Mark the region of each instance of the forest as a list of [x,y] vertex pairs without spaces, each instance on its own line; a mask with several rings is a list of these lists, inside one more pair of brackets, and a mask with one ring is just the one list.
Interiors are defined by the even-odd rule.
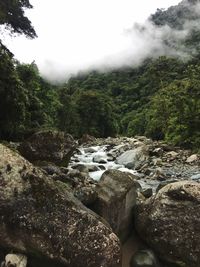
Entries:
[[[41,76],[35,61],[30,64],[23,64],[17,61],[0,39],[0,140],[19,141],[40,130],[47,129],[57,129],[69,133],[78,138],[85,134],[89,134],[96,137],[145,135],[156,140],[164,140],[171,144],[199,150],[200,146],[200,42],[200,30],[195,26],[182,43],[187,51],[192,51],[187,59],[179,57],[162,55],[156,58],[148,58],[139,66],[134,66],[102,72],[96,70],[80,73],[61,84],[51,84]],[[37,36],[28,18],[24,14],[24,8],[32,8],[28,0],[10,1],[0,1],[0,26],[9,29],[11,33],[25,34],[29,39]],[[191,6],[199,1],[183,1],[178,5],[165,10],[159,10],[149,18],[156,26],[168,25],[173,28],[180,29],[183,21],[188,20],[194,21],[200,19],[191,10]],[[16,14],[15,19],[9,14]],[[168,42],[169,47],[172,42]]]

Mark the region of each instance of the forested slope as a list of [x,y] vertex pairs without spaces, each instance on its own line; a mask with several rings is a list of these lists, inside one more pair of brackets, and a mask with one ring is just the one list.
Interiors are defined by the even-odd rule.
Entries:
[[[199,49],[200,39],[200,33],[198,27],[199,13],[190,12],[199,6],[199,1],[181,1],[178,6],[172,7],[167,10],[158,10],[150,19],[158,28],[166,24],[170,27],[182,31],[182,26],[186,25],[188,21],[193,23],[191,30],[182,42],[188,54],[188,58],[161,56],[157,58],[148,58],[138,67],[133,66],[104,72],[92,71],[72,77],[68,82],[62,85],[51,85],[41,77],[35,63],[29,64],[22,64],[16,61],[1,42],[0,47],[0,138],[10,140],[22,139],[33,132],[47,128],[54,128],[66,131],[78,137],[85,133],[102,137],[118,135],[146,135],[155,139],[163,139],[174,144],[199,149],[200,145],[200,57]],[[30,37],[36,36],[35,32],[31,25],[29,30],[22,25],[21,30],[12,25],[6,17],[1,15],[0,20],[1,24],[11,25],[13,31],[24,33]],[[27,7],[31,7],[26,1]]]

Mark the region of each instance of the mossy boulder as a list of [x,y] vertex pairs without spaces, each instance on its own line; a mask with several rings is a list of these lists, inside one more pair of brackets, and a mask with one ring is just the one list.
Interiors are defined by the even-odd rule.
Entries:
[[140,236],[156,253],[160,258],[181,267],[195,267],[200,266],[200,197],[200,184],[195,182],[187,181],[181,181],[179,182],[171,183],[160,189],[156,195],[138,205],[135,218],[136,228]]
[[89,210],[79,201],[72,195],[67,186],[61,182],[56,182],[51,179],[42,171],[34,166],[17,153],[0,144],[0,248],[18,253],[28,254],[28,258],[34,259],[34,266],[45,266],[45,262],[49,266],[83,267],[81,266],[94,267],[100,266],[105,267],[120,267],[120,244],[118,239],[109,227],[104,224],[96,214]]
[[41,131],[34,134],[19,146],[19,150],[23,157],[24,157],[31,162],[38,165],[43,163],[50,162],[59,165],[63,166],[67,166],[71,157],[77,146],[76,142],[71,135],[58,131],[54,131],[51,130],[47,131]]

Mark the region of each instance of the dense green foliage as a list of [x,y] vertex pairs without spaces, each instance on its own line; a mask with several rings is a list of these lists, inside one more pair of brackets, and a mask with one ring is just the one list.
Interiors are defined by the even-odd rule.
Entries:
[[25,34],[28,37],[32,38],[36,37],[36,34],[34,29],[31,25],[31,23],[28,18],[24,15],[24,8],[30,9],[32,6],[29,2],[29,0],[1,0],[0,3],[0,25],[4,24],[9,30],[13,33]]
[[[196,59],[186,63],[174,58],[161,57],[156,60],[150,60],[146,62],[138,68],[131,68],[124,70],[119,70],[106,73],[102,73],[94,72],[70,79],[65,90],[71,93],[71,99],[76,98],[76,93],[81,91],[88,94],[93,87],[97,93],[105,95],[112,99],[114,106],[113,111],[117,119],[118,124],[117,128],[119,134],[132,136],[140,134],[144,134],[155,139],[164,139],[176,145],[183,145],[187,147],[195,147],[199,148],[200,108],[200,75],[199,77],[200,63],[196,63]],[[88,100],[86,100],[79,106],[90,105]],[[90,116],[85,114],[86,118]],[[87,106],[83,107],[87,110]]]
[[[9,140],[14,139],[21,139],[40,129],[47,128],[56,128],[67,132],[79,137],[85,133],[100,137],[113,136],[118,134],[131,136],[138,135],[146,135],[155,139],[163,139],[176,145],[181,145],[199,150],[200,144],[200,59],[199,54],[200,35],[197,28],[186,37],[184,45],[188,48],[195,49],[195,57],[193,53],[189,61],[185,62],[177,58],[163,56],[156,59],[148,59],[138,67],[132,67],[105,72],[92,71],[87,73],[83,73],[71,78],[66,84],[57,86],[51,85],[41,77],[35,63],[29,64],[22,64],[15,62],[11,53],[1,44],[0,49],[0,138]],[[188,1],[183,1],[183,3],[166,11],[159,10],[152,18],[155,24],[162,25],[166,23],[179,29],[182,21],[190,18],[195,19],[188,9]],[[18,1],[23,4],[29,1]],[[16,29],[12,26],[14,31],[21,32]]]

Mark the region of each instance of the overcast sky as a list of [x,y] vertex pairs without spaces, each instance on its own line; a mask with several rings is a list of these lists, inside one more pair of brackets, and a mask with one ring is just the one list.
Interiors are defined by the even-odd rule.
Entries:
[[6,38],[6,42],[11,51],[13,52],[18,60],[29,63],[35,60],[39,67],[42,74],[50,76],[60,72],[68,73],[74,73],[85,68],[109,63],[109,59],[123,57],[123,51],[126,51],[130,46],[130,38],[127,38],[127,30],[131,28],[135,22],[144,22],[150,14],[154,13],[157,8],[166,8],[172,5],[176,5],[181,0],[85,0],[59,0],[55,1],[49,0],[29,0],[35,9],[25,12],[30,19],[39,37],[34,40],[28,40],[23,37]]

